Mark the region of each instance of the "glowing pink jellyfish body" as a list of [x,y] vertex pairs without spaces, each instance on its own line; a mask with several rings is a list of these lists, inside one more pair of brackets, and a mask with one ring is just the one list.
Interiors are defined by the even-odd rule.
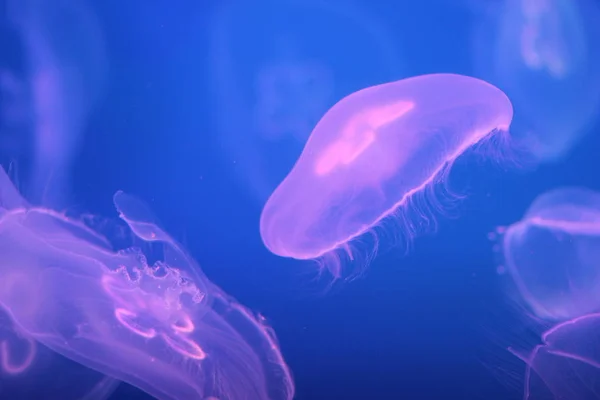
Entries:
[[525,381],[524,400],[530,400],[551,398],[570,400],[592,400],[600,398],[600,387],[597,380],[600,375],[600,314],[592,313],[561,323],[542,334],[542,344],[538,345],[528,354],[523,354],[513,351],[516,355],[527,363]]
[[[260,231],[264,243],[269,250],[278,255],[300,259],[313,259],[334,253],[338,249],[349,250],[348,243],[376,226],[384,217],[394,214],[407,224],[407,236],[411,235],[409,224],[422,215],[423,209],[411,204],[411,199],[431,184],[441,181],[448,166],[467,149],[493,135],[507,132],[512,119],[512,105],[502,91],[483,81],[469,77],[451,74],[433,74],[410,78],[361,90],[341,100],[327,112],[314,129],[299,159],[292,170],[271,196],[264,207],[260,221]],[[339,276],[339,259],[335,258],[327,265],[334,276]]]
[[522,220],[512,225],[506,230],[502,243],[506,269],[515,283],[520,296],[536,317],[552,321],[564,321],[594,312],[600,311],[600,193],[584,188],[562,188],[550,191],[539,196],[532,204]]
[[162,259],[150,265],[142,251],[136,248],[113,252],[105,239],[83,225],[47,209],[22,207],[6,175],[0,190],[3,208],[0,220],[0,252],[2,256],[2,279],[0,283],[0,303],[25,334],[58,353],[91,369],[131,384],[159,399],[267,399],[292,399],[293,384],[273,333],[264,323],[207,280],[193,260],[163,231],[156,225],[150,212],[140,201],[119,191],[114,197],[115,206],[135,237],[147,247],[151,244],[161,246]]
[[[10,310],[0,307],[0,398],[22,399],[75,400],[101,400],[109,398],[121,381],[85,367],[56,353],[38,342],[12,318]],[[3,170],[0,170],[0,222],[5,212],[12,209],[30,207],[15,189]]]

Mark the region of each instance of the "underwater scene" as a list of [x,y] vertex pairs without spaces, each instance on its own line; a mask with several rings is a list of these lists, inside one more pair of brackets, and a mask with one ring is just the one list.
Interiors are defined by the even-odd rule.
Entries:
[[600,0],[201,0],[157,1],[127,0],[0,0],[0,400],[589,400],[600,399]]

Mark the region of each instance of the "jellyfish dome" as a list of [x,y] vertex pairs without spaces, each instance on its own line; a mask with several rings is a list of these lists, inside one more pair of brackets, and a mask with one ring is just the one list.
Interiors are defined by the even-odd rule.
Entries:
[[[32,208],[25,205],[5,174],[0,170],[0,245],[2,276],[0,283],[0,304],[26,338],[32,339],[61,355],[111,378],[129,383],[161,400],[215,399],[265,400],[292,399],[294,388],[289,371],[282,357],[274,334],[262,317],[253,314],[209,281],[191,257],[165,232],[157,226],[149,208],[136,198],[121,192],[115,193],[114,204],[138,245],[114,252],[109,241],[79,222],[44,208]],[[157,247],[159,259],[152,263],[141,248]]]
[[260,232],[264,243],[269,250],[278,255],[300,259],[315,259],[347,246],[350,241],[367,232],[387,216],[395,215],[404,220],[418,219],[423,206],[415,207],[409,200],[416,194],[424,192],[429,185],[443,179],[445,170],[466,150],[492,136],[508,131],[512,116],[512,104],[502,91],[479,79],[453,74],[433,74],[414,77],[361,90],[342,99],[325,114],[314,129],[300,157],[291,171],[270,197],[263,209],[260,221]]
[[503,235],[502,246],[506,269],[515,283],[520,297],[535,315],[539,318],[552,321],[564,321],[594,312],[600,311],[600,193],[584,188],[560,188],[540,195],[532,204],[522,220],[510,226]]

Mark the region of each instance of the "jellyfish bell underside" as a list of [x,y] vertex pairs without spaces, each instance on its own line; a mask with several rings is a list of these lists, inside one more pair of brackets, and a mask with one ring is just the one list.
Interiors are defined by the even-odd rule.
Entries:
[[[162,243],[169,261],[160,260],[151,265],[139,247],[116,251],[98,244],[97,235],[84,225],[45,208],[18,207],[2,210],[0,222],[0,250],[2,254],[3,279],[0,283],[0,303],[25,336],[69,359],[109,377],[129,383],[159,399],[215,398],[220,399],[291,399],[294,391],[289,371],[280,353],[274,334],[261,317],[256,317],[205,278],[193,260],[163,231],[155,225],[148,208],[134,197],[119,192],[114,196],[115,206],[137,240]],[[3,186],[0,193],[8,193],[6,204],[15,204],[15,189]],[[7,178],[0,183],[10,183]]]
[[[295,166],[270,197],[263,209],[260,221],[260,233],[266,247],[277,255],[299,259],[314,259],[333,253],[338,249],[346,249],[349,242],[370,230],[384,218],[393,214],[405,220],[418,217],[419,211],[410,207],[410,198],[431,184],[443,179],[443,171],[466,150],[492,136],[507,133],[512,117],[512,107],[508,98],[497,88],[479,79],[453,74],[434,74],[414,77],[361,90],[342,99],[325,114],[316,126]],[[332,272],[335,276],[339,271],[334,264]]]

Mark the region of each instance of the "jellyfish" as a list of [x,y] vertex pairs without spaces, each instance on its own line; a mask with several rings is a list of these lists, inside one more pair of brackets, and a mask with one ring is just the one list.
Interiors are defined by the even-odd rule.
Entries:
[[96,16],[85,1],[61,0],[50,2],[43,0],[9,0],[6,5],[8,22],[22,44],[24,52],[22,71],[4,73],[10,89],[17,88],[19,96],[15,96],[10,108],[23,110],[18,114],[27,122],[32,133],[32,142],[28,147],[30,168],[27,189],[29,201],[51,207],[63,207],[70,188],[70,176],[73,161],[77,154],[89,115],[103,94],[107,72],[107,58],[103,34]]
[[597,116],[597,111],[600,105],[600,50],[596,44],[600,38],[600,26],[597,22],[600,17],[600,8],[594,0],[511,0],[497,3],[487,14],[478,15],[479,24],[473,35],[476,74],[505,91],[512,101],[516,111],[512,134],[522,137],[533,157],[540,163],[557,162],[565,158],[590,130]]
[[536,317],[550,321],[561,321],[568,320],[600,310],[600,193],[585,188],[567,187],[552,190],[541,195],[532,203],[522,220],[512,225],[504,232],[501,243],[505,269],[518,289],[519,297]]
[[600,398],[600,387],[597,380],[600,375],[600,314],[592,313],[559,323],[547,331],[542,336],[541,344],[535,346],[531,352],[526,353],[510,349],[514,354],[527,363],[525,377],[524,400],[532,400],[542,398],[547,398],[577,400],[590,400]]
[[[114,379],[126,382],[159,399],[291,399],[294,391],[293,381],[282,356],[274,333],[263,317],[253,314],[209,281],[191,257],[165,232],[157,226],[149,208],[137,198],[118,191],[113,199],[120,216],[138,245],[114,252],[110,241],[83,223],[48,209],[25,206],[5,174],[0,176],[0,247],[3,278],[0,282],[0,304],[25,336],[71,360]],[[140,249],[155,248],[157,253],[147,254]],[[150,256],[157,259],[150,263]]]
[[265,204],[260,220],[260,233],[265,246],[277,255],[299,259],[327,259],[325,265],[335,277],[340,277],[339,249],[351,253],[350,242],[371,230],[389,215],[402,222],[406,237],[413,235],[420,217],[428,218],[427,205],[436,203],[430,189],[434,183],[443,181],[448,168],[465,150],[490,138],[507,136],[512,114],[511,103],[504,93],[486,82],[470,77],[451,74],[433,74],[414,77],[361,90],[339,101],[319,121],[294,167]]
[[[318,120],[338,99],[363,87],[400,78],[404,69],[393,36],[387,29],[385,23],[352,1],[336,1],[260,0],[219,5],[211,19],[209,59],[217,129],[215,139],[220,149],[223,161],[255,204],[261,206],[294,164]],[[369,68],[365,69],[361,63],[369,59]]]
[[[0,308],[0,398],[36,398],[68,400],[98,400],[107,399],[116,389],[120,381],[87,368],[56,353],[38,342],[15,322],[7,310]],[[28,203],[21,197],[4,172],[0,170],[0,200],[1,214],[7,210],[23,207],[29,207]],[[53,375],[47,372],[53,370]]]

